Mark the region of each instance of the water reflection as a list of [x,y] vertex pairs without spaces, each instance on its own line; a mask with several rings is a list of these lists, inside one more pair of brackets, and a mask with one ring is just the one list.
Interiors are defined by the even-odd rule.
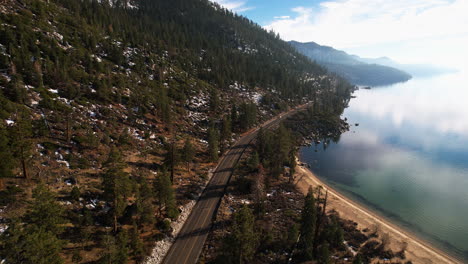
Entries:
[[464,133],[468,135],[468,105],[465,100],[468,99],[468,74],[462,72],[454,74],[448,74],[432,78],[420,79],[413,79],[405,83],[395,85],[383,88],[378,88],[371,90],[361,90],[357,92],[357,99],[351,101],[351,111],[391,122],[393,126],[399,127],[407,123],[412,123],[427,128],[433,128],[440,132],[452,132],[458,134]]
[[359,123],[359,127],[353,126],[350,132],[345,133],[338,144],[331,144],[324,153],[319,145],[319,152],[314,152],[314,147],[302,149],[302,157],[320,177],[358,199],[363,199],[371,205],[445,248],[460,254],[468,251],[468,105],[468,89],[463,88],[467,79],[461,73],[429,79],[415,79],[407,83],[376,89],[358,91],[345,114],[351,123]]

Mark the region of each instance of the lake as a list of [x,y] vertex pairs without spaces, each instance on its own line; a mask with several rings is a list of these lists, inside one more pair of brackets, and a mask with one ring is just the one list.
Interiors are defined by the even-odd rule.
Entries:
[[323,180],[350,198],[359,202],[379,213],[445,251],[468,260],[468,71],[420,79],[416,78],[407,82],[384,87],[377,87],[370,90],[362,89],[356,91],[343,115],[352,125],[349,132],[343,134],[338,143],[329,143],[324,151],[323,144],[302,148],[300,155],[302,160],[310,165],[313,172]]

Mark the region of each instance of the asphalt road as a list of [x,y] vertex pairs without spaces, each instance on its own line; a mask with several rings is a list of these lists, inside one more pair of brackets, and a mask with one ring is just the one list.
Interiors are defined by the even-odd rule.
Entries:
[[[212,224],[220,203],[235,167],[245,150],[257,135],[258,129],[250,131],[240,138],[233,147],[229,149],[219,162],[217,167],[211,179],[185,223],[178,235],[174,243],[165,257],[162,263],[171,264],[192,264],[196,263],[201,252],[206,239],[210,231]],[[269,129],[279,124],[281,120],[294,113],[305,108],[306,104],[300,107],[278,116],[262,125],[265,129]]]

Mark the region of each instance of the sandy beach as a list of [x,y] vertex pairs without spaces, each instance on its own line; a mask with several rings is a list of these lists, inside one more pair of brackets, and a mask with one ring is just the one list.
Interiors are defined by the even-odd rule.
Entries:
[[296,169],[295,183],[301,191],[306,194],[310,186],[314,187],[321,186],[328,191],[329,195],[328,205],[327,209],[337,211],[341,218],[351,220],[358,224],[358,229],[362,230],[367,229],[372,230],[376,230],[380,238],[388,233],[389,240],[388,247],[396,253],[406,247],[406,258],[414,263],[423,264],[437,264],[446,263],[451,264],[463,262],[457,260],[432,246],[428,243],[418,238],[414,235],[408,232],[403,230],[389,221],[361,205],[347,198],[320,180],[308,169],[298,165]]

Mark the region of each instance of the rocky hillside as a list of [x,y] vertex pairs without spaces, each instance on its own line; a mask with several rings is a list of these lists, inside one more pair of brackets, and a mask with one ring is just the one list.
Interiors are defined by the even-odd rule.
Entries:
[[252,22],[205,0],[76,1],[72,0],[5,0],[0,7],[0,205],[1,228],[0,256],[7,263],[122,263],[142,261],[156,240],[164,238],[170,231],[170,223],[179,217],[180,207],[195,199],[213,164],[238,134],[247,130],[262,121],[294,105],[311,100],[324,111],[343,107],[352,87],[344,81],[327,75],[325,70],[298,53],[274,34],[267,32]]

